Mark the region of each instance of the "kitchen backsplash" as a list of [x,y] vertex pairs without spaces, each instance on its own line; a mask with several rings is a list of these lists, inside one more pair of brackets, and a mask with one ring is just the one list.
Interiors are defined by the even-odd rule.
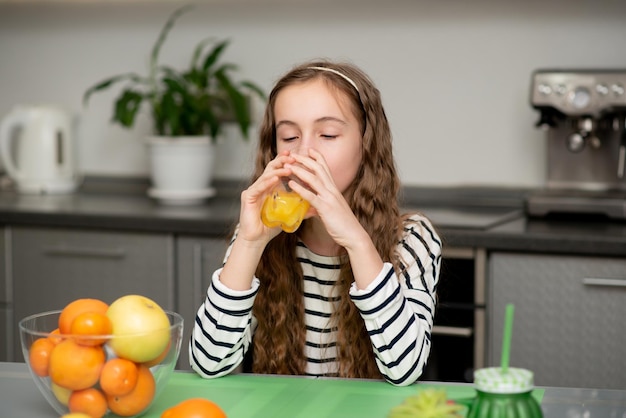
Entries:
[[[226,58],[239,64],[241,77],[252,79],[269,90],[275,80],[297,62],[319,56],[352,61],[368,72],[381,90],[393,131],[399,171],[404,184],[430,185],[483,184],[501,186],[541,186],[545,176],[545,144],[542,131],[534,127],[537,116],[529,106],[528,90],[531,72],[538,67],[626,67],[626,56],[621,53],[626,35],[626,3],[608,0],[505,2],[486,0],[436,2],[426,0],[289,2],[281,0],[227,2],[214,0],[198,4],[196,12],[181,17],[162,52],[162,60],[175,66],[186,64],[197,41],[208,36],[232,39]],[[82,95],[88,86],[110,75],[134,69],[145,73],[150,49],[167,15],[181,3],[113,2],[40,2],[0,2],[0,116],[6,114],[14,104],[40,102],[65,104],[80,117],[79,142],[79,169],[90,175],[139,176],[148,173],[143,136],[150,129],[145,120],[130,132],[110,124],[111,111],[117,90],[92,97],[88,109],[81,106]],[[216,178],[248,178],[255,142],[233,141],[219,164]]]

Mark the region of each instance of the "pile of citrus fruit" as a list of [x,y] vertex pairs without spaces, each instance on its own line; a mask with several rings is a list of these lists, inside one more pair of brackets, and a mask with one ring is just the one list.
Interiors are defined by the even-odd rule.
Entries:
[[[171,345],[169,319],[164,311],[154,302],[142,296],[128,295],[109,304],[97,299],[77,299],[65,306],[59,315],[58,328],[46,336],[37,338],[29,348],[29,363],[32,371],[39,377],[49,377],[52,391],[60,403],[67,406],[70,413],[82,413],[94,418],[101,418],[109,412],[126,417],[139,414],[151,404],[156,392],[156,383],[150,367],[160,363],[167,354]],[[148,309],[142,318],[149,318],[157,329],[146,334],[133,333],[126,328],[133,323],[133,314],[139,305]]]

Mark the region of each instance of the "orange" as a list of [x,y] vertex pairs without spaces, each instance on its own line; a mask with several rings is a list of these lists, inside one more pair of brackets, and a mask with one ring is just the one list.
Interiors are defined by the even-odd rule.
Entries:
[[92,418],[102,418],[107,412],[107,403],[104,394],[99,390],[95,388],[89,388],[72,392],[69,398],[68,406],[70,413],[82,413],[86,414]]
[[83,298],[81,299],[77,299],[71,302],[63,308],[59,317],[59,328],[61,334],[69,334],[71,329],[71,322],[80,314],[86,312],[99,312],[105,314],[108,308],[108,304],[98,299]]
[[100,373],[106,358],[104,350],[101,346],[87,346],[81,345],[70,339],[66,339],[55,346],[50,356],[49,373],[51,380],[58,385],[69,389],[76,390],[89,388],[98,382]]
[[156,384],[155,380],[149,368],[143,365],[139,365],[138,376],[137,382],[132,391],[125,395],[107,395],[107,401],[109,409],[114,413],[120,416],[130,416],[137,415],[149,406],[155,396]]
[[59,328],[57,328],[51,332],[50,333],[48,336],[48,337],[55,345],[64,339],[60,336],[60,332]]
[[131,392],[137,383],[139,372],[137,364],[129,360],[121,358],[113,358],[106,362],[100,374],[100,387],[107,395],[125,395]]
[[75,339],[79,344],[86,345],[100,345],[106,342],[107,338],[92,338],[95,336],[110,335],[113,329],[111,321],[104,313],[91,311],[78,314],[71,323],[70,332],[73,335],[82,335],[90,337]]
[[181,402],[178,404],[164,411],[160,418],[226,418],[227,416],[223,410],[218,405],[211,401],[203,398],[191,398]]
[[37,376],[44,377],[48,376],[49,372],[49,364],[51,352],[55,346],[54,342],[48,338],[41,337],[34,341],[29,350],[29,361],[31,369]]

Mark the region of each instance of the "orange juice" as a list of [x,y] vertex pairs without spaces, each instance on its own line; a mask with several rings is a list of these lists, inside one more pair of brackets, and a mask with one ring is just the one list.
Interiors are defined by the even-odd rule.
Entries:
[[308,202],[295,192],[278,189],[271,193],[264,202],[261,212],[261,218],[263,223],[268,227],[275,227],[280,226],[283,231],[290,233],[296,231],[299,227],[304,217],[310,206]]

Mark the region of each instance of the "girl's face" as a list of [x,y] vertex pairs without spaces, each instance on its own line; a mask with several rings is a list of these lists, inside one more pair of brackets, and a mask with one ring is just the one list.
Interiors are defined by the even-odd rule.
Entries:
[[331,89],[321,78],[285,87],[276,97],[274,108],[276,124],[276,145],[278,153],[285,150],[307,156],[309,149],[314,149],[322,154],[329,168],[334,181],[340,192],[344,193],[356,176],[361,163],[361,153],[362,139],[358,121],[347,98],[340,91]]

